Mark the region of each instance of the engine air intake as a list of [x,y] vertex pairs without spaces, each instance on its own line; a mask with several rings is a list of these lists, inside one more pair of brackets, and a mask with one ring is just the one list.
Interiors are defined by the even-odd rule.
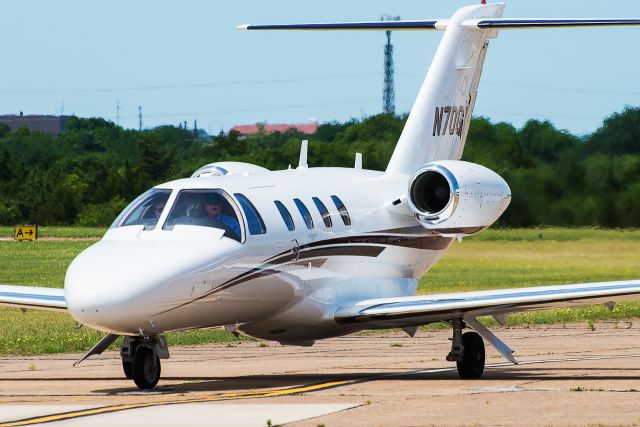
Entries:
[[444,210],[449,203],[451,196],[451,188],[446,178],[440,173],[436,171],[426,171],[414,181],[411,186],[411,199],[417,208],[422,211],[429,214],[436,214]]

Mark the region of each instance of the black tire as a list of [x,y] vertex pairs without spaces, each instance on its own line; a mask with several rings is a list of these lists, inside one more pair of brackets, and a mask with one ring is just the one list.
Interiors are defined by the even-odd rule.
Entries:
[[136,351],[133,363],[133,379],[138,388],[142,390],[154,388],[160,379],[161,370],[160,361],[156,353],[148,347],[144,346],[139,346]]
[[134,362],[132,361],[128,361],[122,360],[122,364],[124,373],[127,379],[133,379],[133,366]]
[[465,379],[478,379],[482,377],[485,364],[485,349],[483,340],[481,336],[475,332],[467,332],[462,335],[463,347],[463,360],[457,362],[457,368],[460,378]]

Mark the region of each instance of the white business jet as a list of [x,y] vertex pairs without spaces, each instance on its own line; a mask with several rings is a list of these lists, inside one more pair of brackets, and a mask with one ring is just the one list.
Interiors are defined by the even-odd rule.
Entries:
[[455,239],[481,232],[498,219],[511,201],[511,189],[499,175],[481,165],[460,161],[489,42],[503,29],[620,25],[640,25],[640,19],[503,19],[504,4],[480,4],[461,8],[449,20],[436,20],[241,26],[248,30],[443,30],[443,37],[385,172],[362,169],[359,155],[354,168],[309,168],[306,161],[307,145],[303,141],[298,168],[273,172],[256,165],[233,162],[208,163],[189,178],[161,184],[141,195],[122,212],[101,240],[81,253],[68,268],[63,289],[1,285],[0,304],[24,308],[68,311],[77,321],[108,334],[78,362],[103,351],[120,336],[124,336],[121,354],[124,373],[142,389],[154,388],[160,377],[160,359],[170,357],[163,334],[169,331],[224,326],[227,330],[289,345],[309,346],[319,339],[344,335],[367,329],[402,328],[412,337],[418,326],[436,322],[450,322],[453,332],[449,361],[455,361],[461,378],[481,378],[485,363],[485,340],[512,363],[517,363],[512,350],[477,320],[481,316],[493,316],[501,322],[509,313],[602,302],[610,307],[619,300],[640,299],[640,280],[549,286],[434,295],[416,295],[418,280],[433,267]]

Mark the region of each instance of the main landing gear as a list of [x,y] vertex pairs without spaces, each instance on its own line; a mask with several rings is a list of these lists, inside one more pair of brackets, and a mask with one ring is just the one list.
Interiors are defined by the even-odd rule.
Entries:
[[160,378],[161,370],[160,359],[165,359],[169,358],[169,353],[165,338],[162,336],[134,337],[126,336],[120,351],[122,360],[123,369],[126,377],[133,380],[140,390],[155,388]]
[[454,319],[452,322],[453,330],[452,345],[450,353],[446,357],[446,361],[455,361],[460,378],[467,379],[478,379],[482,377],[485,365],[485,351],[484,342],[481,336],[475,332],[467,332],[463,334],[462,330],[465,326],[462,319]]
[[[484,341],[489,342],[505,359],[514,364],[518,364],[511,349],[483,325],[474,316],[465,316],[464,319],[460,318],[454,319],[451,322],[453,329],[452,345],[450,353],[446,357],[447,361],[456,361],[459,377],[465,379],[478,379],[482,377],[485,365],[485,350]],[[467,332],[463,334],[461,330],[468,325],[476,332]],[[495,315],[495,319],[502,324],[504,323],[504,317]]]

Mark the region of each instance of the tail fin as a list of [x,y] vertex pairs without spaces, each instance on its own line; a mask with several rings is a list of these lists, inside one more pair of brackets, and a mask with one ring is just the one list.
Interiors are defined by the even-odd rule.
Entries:
[[462,154],[477,93],[477,89],[488,45],[488,39],[496,37],[496,32],[489,30],[482,31],[465,29],[461,24],[471,19],[501,17],[504,8],[503,4],[467,6],[457,11],[449,21],[444,34],[387,168],[387,173],[392,174],[403,173],[410,174],[414,172],[423,164],[437,160],[459,159]]
[[449,20],[441,19],[406,21],[382,21],[302,24],[242,25],[239,29],[254,30],[426,30],[444,31],[444,34],[387,168],[387,174],[411,174],[424,164],[431,161],[461,159],[477,94],[477,90],[488,45],[488,40],[496,37],[499,30],[546,28],[640,25],[640,19],[614,19],[606,18],[584,19],[531,18],[503,19],[502,15],[505,5],[498,3],[469,6],[461,8]]

